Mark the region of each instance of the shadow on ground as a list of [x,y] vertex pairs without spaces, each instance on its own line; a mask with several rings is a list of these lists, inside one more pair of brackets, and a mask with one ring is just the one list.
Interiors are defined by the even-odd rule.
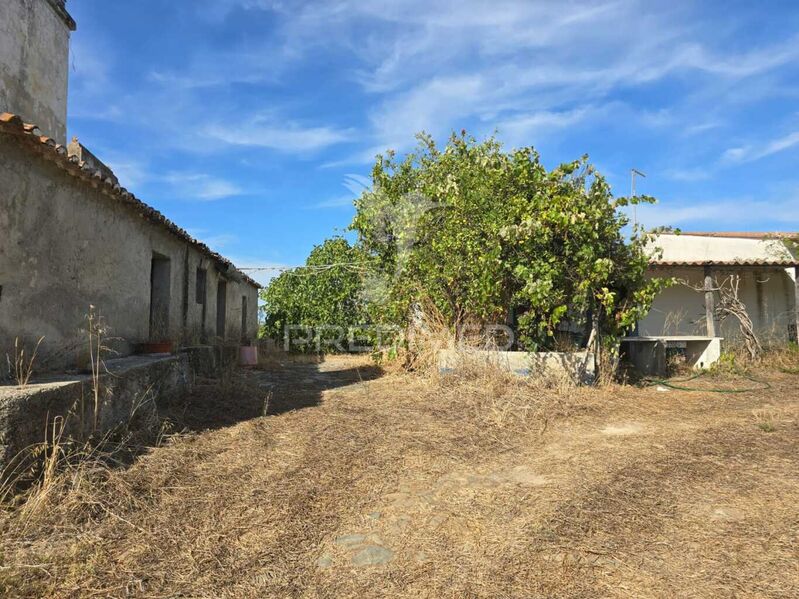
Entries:
[[223,381],[200,380],[188,396],[165,406],[164,415],[179,430],[192,431],[213,430],[235,425],[240,422],[268,415],[275,415],[319,405],[325,391],[379,378],[383,373],[382,368],[369,364],[352,365],[346,362],[323,362],[303,364],[274,364],[243,372],[229,380]]
[[266,414],[275,415],[290,411],[319,405],[325,391],[376,379],[383,374],[382,368],[372,365],[361,365],[338,369],[331,368],[325,363],[320,364],[293,365],[289,368],[277,368],[258,372],[259,385],[269,396]]

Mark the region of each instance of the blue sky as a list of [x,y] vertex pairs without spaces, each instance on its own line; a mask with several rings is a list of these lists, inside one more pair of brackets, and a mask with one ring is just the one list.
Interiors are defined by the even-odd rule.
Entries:
[[548,167],[587,153],[621,196],[629,193],[632,166],[648,174],[637,189],[661,200],[658,206],[641,208],[639,218],[647,225],[674,225],[686,230],[797,230],[799,221],[799,5],[794,2],[696,1],[529,2],[458,0],[313,1],[227,0],[138,0],[134,2],[70,0],[68,5],[79,26],[72,39],[69,131],[112,167],[129,190],[242,266],[301,264],[313,245],[348,225],[353,213],[351,201],[366,182],[374,155],[389,147],[403,153],[415,146],[414,133],[424,129],[440,139],[463,127],[480,138],[495,132],[507,146],[535,145]]

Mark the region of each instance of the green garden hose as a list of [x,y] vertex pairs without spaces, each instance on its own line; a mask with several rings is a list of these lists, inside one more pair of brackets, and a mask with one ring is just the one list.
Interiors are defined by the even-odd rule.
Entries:
[[673,379],[670,381],[659,379],[644,379],[645,386],[650,386],[661,385],[665,387],[681,391],[719,393],[731,394],[751,392],[770,389],[771,385],[766,381],[757,379],[748,375],[739,375],[761,386],[742,389],[699,388],[683,386],[674,383],[686,383],[701,377],[707,373],[701,372],[684,379]]

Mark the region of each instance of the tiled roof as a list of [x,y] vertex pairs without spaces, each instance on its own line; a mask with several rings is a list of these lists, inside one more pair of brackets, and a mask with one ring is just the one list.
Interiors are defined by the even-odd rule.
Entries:
[[66,0],[47,0],[50,5],[69,28],[72,32],[76,30],[76,24],[74,20],[67,11],[66,4]]
[[146,204],[110,178],[103,179],[101,171],[92,169],[88,164],[81,165],[77,156],[68,156],[66,147],[43,135],[36,125],[24,123],[19,116],[3,112],[0,116],[0,131],[17,137],[45,159],[52,162],[72,176],[84,183],[129,206],[140,215],[155,224],[163,227],[176,236],[190,244],[226,269],[231,270],[244,280],[253,286],[260,287],[258,283],[237,269],[233,263],[211,249],[206,245],[192,237],[189,233],[175,224],[158,211]]
[[764,239],[779,239],[799,237],[799,232],[683,232],[679,235],[688,236],[708,237],[717,238],[730,238],[753,239],[763,240]]
[[668,267],[685,266],[689,267],[706,266],[731,267],[777,267],[786,268],[799,266],[799,260],[789,259],[733,259],[731,260],[698,260],[694,261],[686,260],[654,260],[649,263],[653,267]]

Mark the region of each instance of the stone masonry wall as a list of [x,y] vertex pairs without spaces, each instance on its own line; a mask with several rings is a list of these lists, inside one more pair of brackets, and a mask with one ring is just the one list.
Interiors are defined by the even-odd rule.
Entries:
[[[94,415],[94,397],[91,375],[82,375],[63,380],[32,385],[22,389],[6,386],[0,388],[0,472],[19,457],[23,457],[25,449],[51,438],[54,420],[58,418],[66,424],[64,433],[78,439],[86,439],[93,429]],[[139,356],[107,361],[108,372],[99,378],[100,405],[97,421],[97,432],[102,434],[121,424],[130,423],[135,428],[141,420],[151,417],[158,403],[186,393],[190,388],[193,375],[186,355],[162,357]]]
[[[40,366],[55,370],[74,366],[86,348],[86,315],[91,304],[109,326],[107,343],[122,356],[131,353],[136,344],[150,340],[151,265],[154,254],[169,260],[168,321],[158,337],[184,344],[221,341],[236,343],[244,337],[257,337],[257,288],[242,279],[229,275],[214,259],[155,223],[145,219],[124,204],[64,172],[48,160],[32,154],[15,137],[0,135],[0,359],[0,378],[5,370],[5,354],[13,354],[14,339],[20,337],[30,349],[39,337],[44,336],[38,359]],[[217,281],[226,279],[224,340],[217,333]],[[198,301],[196,279],[198,267],[206,271],[205,311]],[[243,332],[241,327],[242,297],[247,297],[247,321]]]
[[67,97],[70,29],[75,26],[65,11],[62,4],[53,0],[1,0],[0,5],[0,112],[10,112],[21,115],[27,122],[36,123],[42,131],[62,144],[66,142]]

